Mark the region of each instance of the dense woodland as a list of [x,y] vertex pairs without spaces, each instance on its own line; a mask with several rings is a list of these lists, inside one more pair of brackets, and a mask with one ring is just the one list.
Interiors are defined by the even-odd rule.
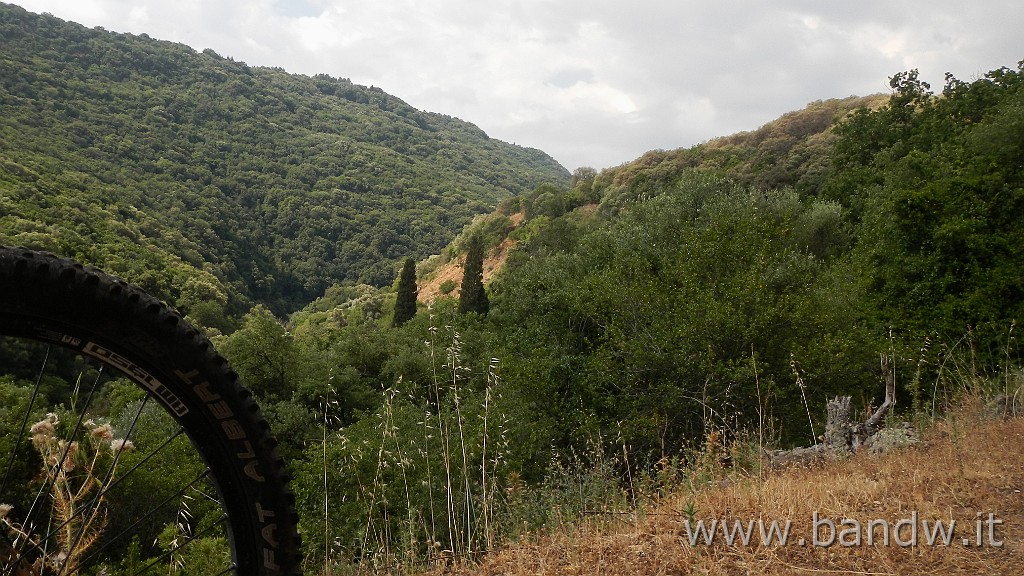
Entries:
[[[880,351],[894,357],[901,414],[937,409],[951,391],[942,368],[957,361],[982,376],[1021,365],[1015,325],[1024,308],[1024,63],[967,83],[951,77],[935,92],[912,71],[894,73],[891,95],[818,102],[753,131],[674,151],[655,151],[613,169],[564,171],[543,154],[490,140],[467,123],[411,109],[391,96],[341,80],[288,75],[158,41],[85,29],[4,6],[0,12],[0,170],[0,240],[44,247],[103,264],[178,303],[206,330],[262,403],[293,470],[311,566],[358,564],[379,567],[469,555],[600,506],[637,506],[621,488],[643,477],[655,484],[689,461],[710,435],[732,443],[759,429],[778,445],[810,444],[821,431],[825,399],[843,393],[865,408],[881,401]],[[464,261],[473,267],[458,291],[411,308],[413,267],[422,282],[444,265]],[[509,250],[504,266],[486,287],[476,286],[479,253]]]
[[[566,185],[570,174],[544,153],[494,140],[471,124],[443,115],[419,111],[381,90],[322,75],[313,78],[240,63],[207,50],[199,54],[184,45],[92,29],[0,3],[0,179],[4,191],[0,213],[0,242],[43,248],[75,256],[132,280],[206,323],[225,326],[258,301],[282,315],[303,306],[336,281],[354,281],[382,287],[394,280],[396,266],[409,256],[420,258],[439,252],[474,215],[488,211],[501,199],[545,184]],[[211,302],[226,308],[227,320],[211,307]]]
[[[396,329],[388,321],[396,294],[340,285],[286,320],[257,309],[221,345],[289,436],[305,513],[316,520],[323,462],[344,462],[332,475],[330,523],[342,558],[423,558],[435,552],[426,542],[440,542],[441,550],[469,553],[527,528],[538,528],[615,501],[619,484],[647,476],[653,483],[698,452],[710,436],[735,442],[764,429],[778,445],[809,445],[823,432],[826,399],[843,393],[865,408],[882,402],[879,352],[895,357],[901,414],[934,413],[954,390],[946,372],[953,364],[979,377],[996,376],[1020,365],[1015,323],[1024,311],[1024,228],[1018,216],[1024,212],[1024,75],[1004,68],[968,84],[953,78],[936,94],[911,71],[892,76],[892,97],[819,101],[759,129],[683,150],[654,152],[605,172],[577,169],[570,187],[543,186],[502,203],[495,212],[476,219],[441,257],[421,263],[420,276],[428,279],[447,258],[457,262],[472,244],[515,247],[488,288],[488,314],[460,314],[457,297],[440,297]],[[251,347],[272,342],[282,369],[268,372]],[[326,442],[311,413],[329,422]],[[450,507],[452,481],[463,498]],[[430,511],[459,521],[433,523]],[[318,555],[336,544],[322,541]]]

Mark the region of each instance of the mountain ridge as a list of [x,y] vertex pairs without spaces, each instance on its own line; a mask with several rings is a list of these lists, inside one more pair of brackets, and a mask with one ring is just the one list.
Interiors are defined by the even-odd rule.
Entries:
[[[255,302],[265,302],[280,313],[301,307],[335,282],[356,281],[382,286],[390,283],[401,259],[438,252],[474,215],[488,211],[501,199],[546,183],[561,185],[569,181],[568,171],[543,152],[491,139],[479,127],[443,114],[419,111],[379,88],[359,86],[346,79],[290,74],[278,68],[251,67],[207,50],[200,52],[176,43],[94,29],[0,3],[0,183],[7,199],[0,207],[1,242],[58,251],[107,268],[189,311],[213,301],[239,313]],[[183,283],[198,278],[205,287],[183,294]]]

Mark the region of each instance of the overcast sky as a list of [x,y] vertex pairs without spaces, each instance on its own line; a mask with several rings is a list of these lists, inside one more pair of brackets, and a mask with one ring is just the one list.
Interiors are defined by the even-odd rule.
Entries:
[[184,43],[198,50],[207,48],[255,66],[276,66],[300,74],[324,73],[379,87],[419,109],[447,114],[474,123],[493,137],[544,150],[570,170],[582,165],[601,169],[633,160],[649,150],[688,147],[715,137],[752,129],[814,100],[888,92],[888,76],[914,67],[938,91],[948,71],[966,82],[1002,66],[1015,68],[1024,55],[1024,3],[1019,0],[790,0],[33,0],[9,0],[33,12],[48,12],[65,20]]

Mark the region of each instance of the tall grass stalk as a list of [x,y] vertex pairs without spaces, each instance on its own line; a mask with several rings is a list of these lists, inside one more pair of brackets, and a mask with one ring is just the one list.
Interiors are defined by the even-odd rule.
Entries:
[[[432,383],[433,390],[437,405],[436,415],[438,424],[437,429],[441,446],[441,455],[445,476],[445,485],[446,519],[448,527],[448,552],[453,555],[457,553],[458,548],[456,540],[458,531],[454,497],[452,474],[451,451],[450,447],[451,437],[448,424],[444,416],[443,399],[446,395],[442,393],[437,367],[437,362],[433,338],[430,343],[430,352],[432,369],[434,376]],[[431,331],[432,336],[436,335],[436,328],[432,326]],[[453,334],[453,338],[457,338],[457,334]],[[457,372],[453,368],[453,373]]]
[[[465,538],[465,543],[460,542],[460,546],[464,546],[463,551],[468,554],[473,554],[472,532],[470,528],[472,524],[473,501],[468,468],[467,442],[464,427],[464,420],[462,410],[462,400],[459,388],[459,382],[464,368],[460,363],[461,346],[460,335],[454,330],[451,344],[447,349],[447,355],[448,367],[451,372],[450,388],[449,393],[453,403],[455,424],[458,430],[458,440],[461,457],[462,489],[460,496],[463,504],[462,519],[459,536]],[[460,554],[453,546],[452,554]],[[454,495],[449,498],[454,501]]]
[[[322,436],[324,505],[325,576],[336,572],[340,558],[329,549],[333,529],[348,533],[355,545],[348,561],[357,572],[366,569],[405,572],[421,569],[423,564],[446,564],[475,558],[501,541],[505,525],[494,520],[508,515],[505,482],[510,444],[506,434],[508,419],[504,413],[497,359],[491,358],[480,371],[471,370],[463,358],[461,333],[451,325],[431,327],[426,344],[432,378],[419,384],[399,377],[395,385],[383,390],[379,409],[341,431],[336,442],[328,432]],[[325,429],[332,423],[325,417]]]
[[337,400],[331,399],[334,392],[333,384],[334,376],[332,372],[328,378],[328,385],[325,398],[321,401],[322,422],[323,490],[324,570],[325,575],[329,574],[330,570],[331,549],[330,524],[329,487],[328,440],[328,431],[337,420],[330,415],[338,406]]
[[794,355],[791,352],[791,360],[790,365],[795,377],[797,385],[801,393],[802,400],[807,414],[809,426],[812,437],[812,444],[816,445],[818,442],[818,437],[814,429],[813,420],[806,395],[806,384],[802,376],[802,372],[799,364],[796,360]]

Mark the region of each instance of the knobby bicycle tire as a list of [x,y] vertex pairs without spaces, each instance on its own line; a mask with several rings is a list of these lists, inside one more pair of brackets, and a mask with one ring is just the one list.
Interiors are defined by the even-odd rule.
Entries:
[[235,574],[271,576],[300,574],[300,542],[293,496],[270,430],[253,399],[223,358],[215,352],[209,340],[189,324],[177,312],[140,289],[99,270],[46,253],[0,246],[0,335],[27,338],[67,348],[100,361],[120,371],[145,391],[178,421],[208,469],[223,509]]

